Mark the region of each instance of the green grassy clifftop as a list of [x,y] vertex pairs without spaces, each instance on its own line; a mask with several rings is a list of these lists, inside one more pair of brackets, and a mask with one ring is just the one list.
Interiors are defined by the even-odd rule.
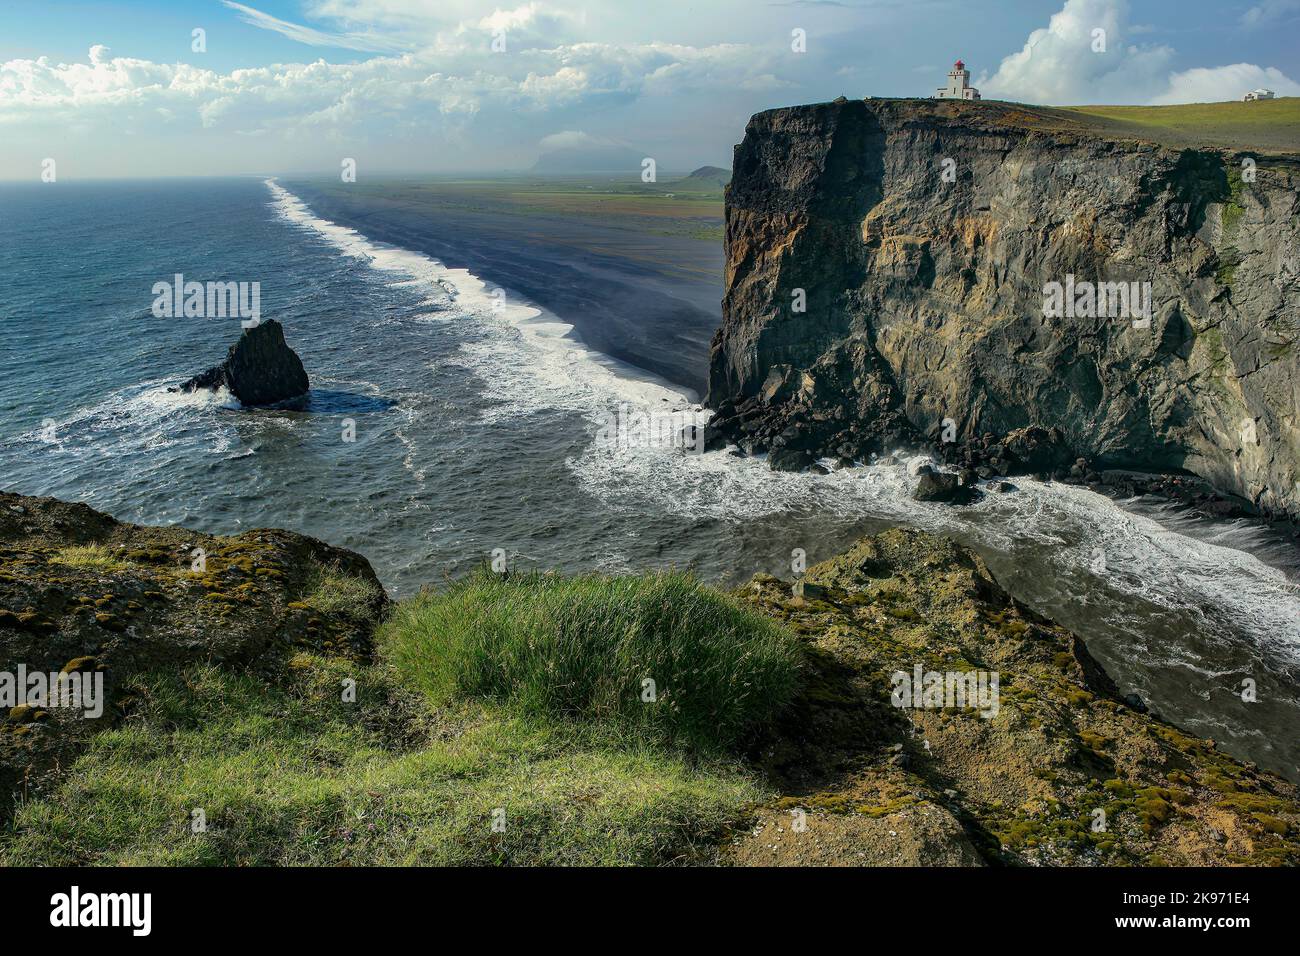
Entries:
[[[728,596],[679,574],[568,577],[479,574],[390,607],[363,558],[286,531],[254,531],[229,539],[121,524],[84,506],[3,494],[0,508],[0,668],[74,669],[104,675],[110,702],[98,721],[52,708],[15,708],[0,725],[0,771],[6,774],[0,864],[174,864],[632,864],[983,865],[1279,864],[1300,862],[1300,798],[1295,787],[1125,704],[1078,639],[1009,599],[977,556],[947,540],[907,529],[885,532],[810,570],[796,588],[766,575]],[[896,707],[890,681],[916,668],[953,675],[998,675],[994,706]],[[193,549],[206,550],[206,569],[194,569]]]

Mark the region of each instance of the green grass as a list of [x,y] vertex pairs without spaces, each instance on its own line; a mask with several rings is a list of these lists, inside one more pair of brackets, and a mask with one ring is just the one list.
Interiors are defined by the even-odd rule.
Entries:
[[[628,250],[636,254],[645,234],[696,238],[720,242],[723,236],[723,189],[714,185],[669,176],[654,184],[642,183],[635,174],[621,182],[605,177],[559,177],[507,176],[476,180],[433,177],[382,179],[352,186],[379,201],[413,208],[436,218],[441,213],[471,217],[485,216],[489,224],[497,216],[515,219],[524,230],[547,228],[546,220],[577,220],[642,236]],[[339,196],[341,192],[334,183],[318,183],[318,187]]]
[[368,618],[377,595],[377,589],[368,582],[356,576],[345,573],[337,567],[317,563],[312,567],[308,593],[302,598],[302,602],[325,615],[341,617],[353,623],[364,621]]
[[74,546],[61,549],[51,558],[53,562],[76,568],[87,569],[103,572],[125,570],[130,567],[129,563],[116,557],[104,545],[88,545],[86,546]]
[[[255,865],[664,864],[706,853],[724,827],[744,822],[745,809],[764,793],[736,761],[699,762],[655,748],[610,743],[594,733],[571,733],[472,704],[442,713],[421,742],[407,745],[384,729],[390,702],[378,669],[355,670],[335,660],[304,656],[295,659],[296,679],[288,686],[207,666],[141,680],[133,689],[141,703],[123,725],[97,736],[53,795],[17,805],[9,832],[0,837],[0,865]],[[359,679],[359,704],[342,704],[337,688],[344,675]],[[493,810],[505,810],[505,832],[492,832]],[[202,808],[207,831],[192,832],[193,811]]]
[[639,739],[667,740],[708,751],[734,746],[780,711],[795,692],[799,654],[792,638],[775,623],[736,606],[728,598],[681,573],[617,577],[594,575],[566,578],[543,575],[501,577],[484,568],[443,592],[425,593],[401,605],[382,631],[381,643],[395,668],[412,678],[436,707],[464,697],[494,699],[530,717],[596,722]]
[[1089,117],[1102,122],[1108,131],[1118,133],[1128,132],[1145,138],[1178,143],[1281,149],[1293,152],[1300,150],[1300,97],[1284,97],[1266,101],[1203,103],[1156,106],[1087,106],[1062,108],[1063,112]]
[[[126,688],[125,715],[118,725],[97,735],[68,771],[44,794],[18,801],[0,841],[0,865],[245,865],[664,864],[711,861],[726,830],[748,824],[751,806],[772,796],[740,758],[719,748],[773,716],[795,686],[797,657],[790,637],[681,574],[628,578],[496,578],[484,572],[442,594],[425,594],[401,606],[379,635],[381,662],[370,666],[307,653],[250,672],[206,665],[138,677]],[[355,605],[326,568],[316,591],[344,611]],[[663,676],[658,703],[641,703],[639,675],[648,670]],[[207,817],[202,833],[190,827],[196,808]],[[355,702],[343,701],[342,688],[355,680]],[[505,831],[493,831],[493,813],[504,811]]]

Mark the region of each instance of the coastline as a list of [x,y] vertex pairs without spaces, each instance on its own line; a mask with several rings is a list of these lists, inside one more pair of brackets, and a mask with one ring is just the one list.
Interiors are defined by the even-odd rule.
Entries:
[[[661,396],[590,361],[593,349],[564,346],[553,334],[561,323],[517,321],[532,308],[515,301],[504,317],[491,313],[486,282],[403,247],[380,248],[369,235],[317,220],[315,211],[270,229],[289,288],[310,290],[286,302],[304,359],[325,385],[306,414],[229,414],[185,405],[106,401],[59,424],[66,444],[49,450],[31,435],[29,467],[46,474],[53,463],[72,469],[59,487],[14,484],[17,489],[75,497],[79,474],[85,500],[143,524],[172,521],[222,534],[251,527],[287,527],[358,549],[401,594],[448,575],[459,577],[496,548],[505,548],[518,569],[635,572],[672,566],[693,568],[707,581],[735,585],[757,570],[786,577],[796,547],[812,562],[840,553],[864,532],[901,524],[950,535],[981,552],[1018,598],[1077,631],[1127,693],[1137,693],[1171,719],[1249,755],[1262,765],[1295,767],[1293,738],[1278,731],[1295,725],[1295,586],[1259,563],[1259,541],[1231,524],[1205,528],[1191,540],[1148,508],[1142,518],[1079,487],[1023,481],[1019,490],[962,510],[914,501],[905,461],[815,476],[771,472],[763,461],[653,447],[607,447],[591,442],[592,414],[629,402],[637,409],[657,407]],[[130,454],[189,433],[195,439],[146,459],[176,484],[109,482],[104,469],[91,467],[107,429]],[[1260,702],[1245,708],[1226,692],[1244,675],[1259,682]],[[359,445],[339,443],[339,415],[360,410]],[[243,202],[250,221],[266,219],[266,187],[257,183]],[[468,312],[444,301],[440,277],[450,278]],[[1099,548],[1106,552],[1108,575],[1088,570]],[[1208,700],[1187,690],[1210,679],[1215,691]],[[207,200],[191,196],[195,215]],[[297,231],[308,225],[324,242]],[[246,255],[265,257],[261,243]]]
[[[571,324],[584,345],[703,395],[707,384],[709,343],[721,320],[723,252],[719,242],[682,235],[677,223],[629,213],[600,218],[519,204],[495,193],[469,201],[455,193],[440,191],[435,180],[421,189],[386,195],[391,183],[345,185],[326,181],[286,179],[281,181],[323,218],[363,232],[368,238],[432,256],[450,268],[464,268],[494,287],[499,285]],[[702,220],[702,226],[720,225],[720,218]]]

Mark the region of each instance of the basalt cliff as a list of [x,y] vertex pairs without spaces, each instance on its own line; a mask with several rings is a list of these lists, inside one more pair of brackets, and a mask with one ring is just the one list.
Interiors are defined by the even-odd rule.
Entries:
[[[1098,476],[1107,469],[1192,474],[1268,513],[1300,514],[1300,274],[1300,150],[1175,145],[1137,138],[1080,114],[997,103],[842,99],[837,102],[767,111],[753,117],[736,152],[726,206],[727,261],[723,321],[713,341],[708,404],[717,411],[710,440],[769,455],[774,467],[805,468],[823,455],[856,460],[902,442],[946,443],[949,461],[969,463],[971,446],[999,473],[1070,468]],[[1063,315],[1050,315],[1052,282],[1073,293]],[[1117,284],[1150,292],[1149,312],[1137,297],[1120,309]],[[1041,437],[1037,464],[1015,448]]]

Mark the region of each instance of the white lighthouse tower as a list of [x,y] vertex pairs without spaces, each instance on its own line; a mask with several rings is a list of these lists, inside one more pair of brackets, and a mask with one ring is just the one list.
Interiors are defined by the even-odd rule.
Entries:
[[965,67],[964,61],[958,60],[948,74],[946,87],[937,90],[934,98],[947,99],[980,100],[979,90],[969,85],[970,73]]

